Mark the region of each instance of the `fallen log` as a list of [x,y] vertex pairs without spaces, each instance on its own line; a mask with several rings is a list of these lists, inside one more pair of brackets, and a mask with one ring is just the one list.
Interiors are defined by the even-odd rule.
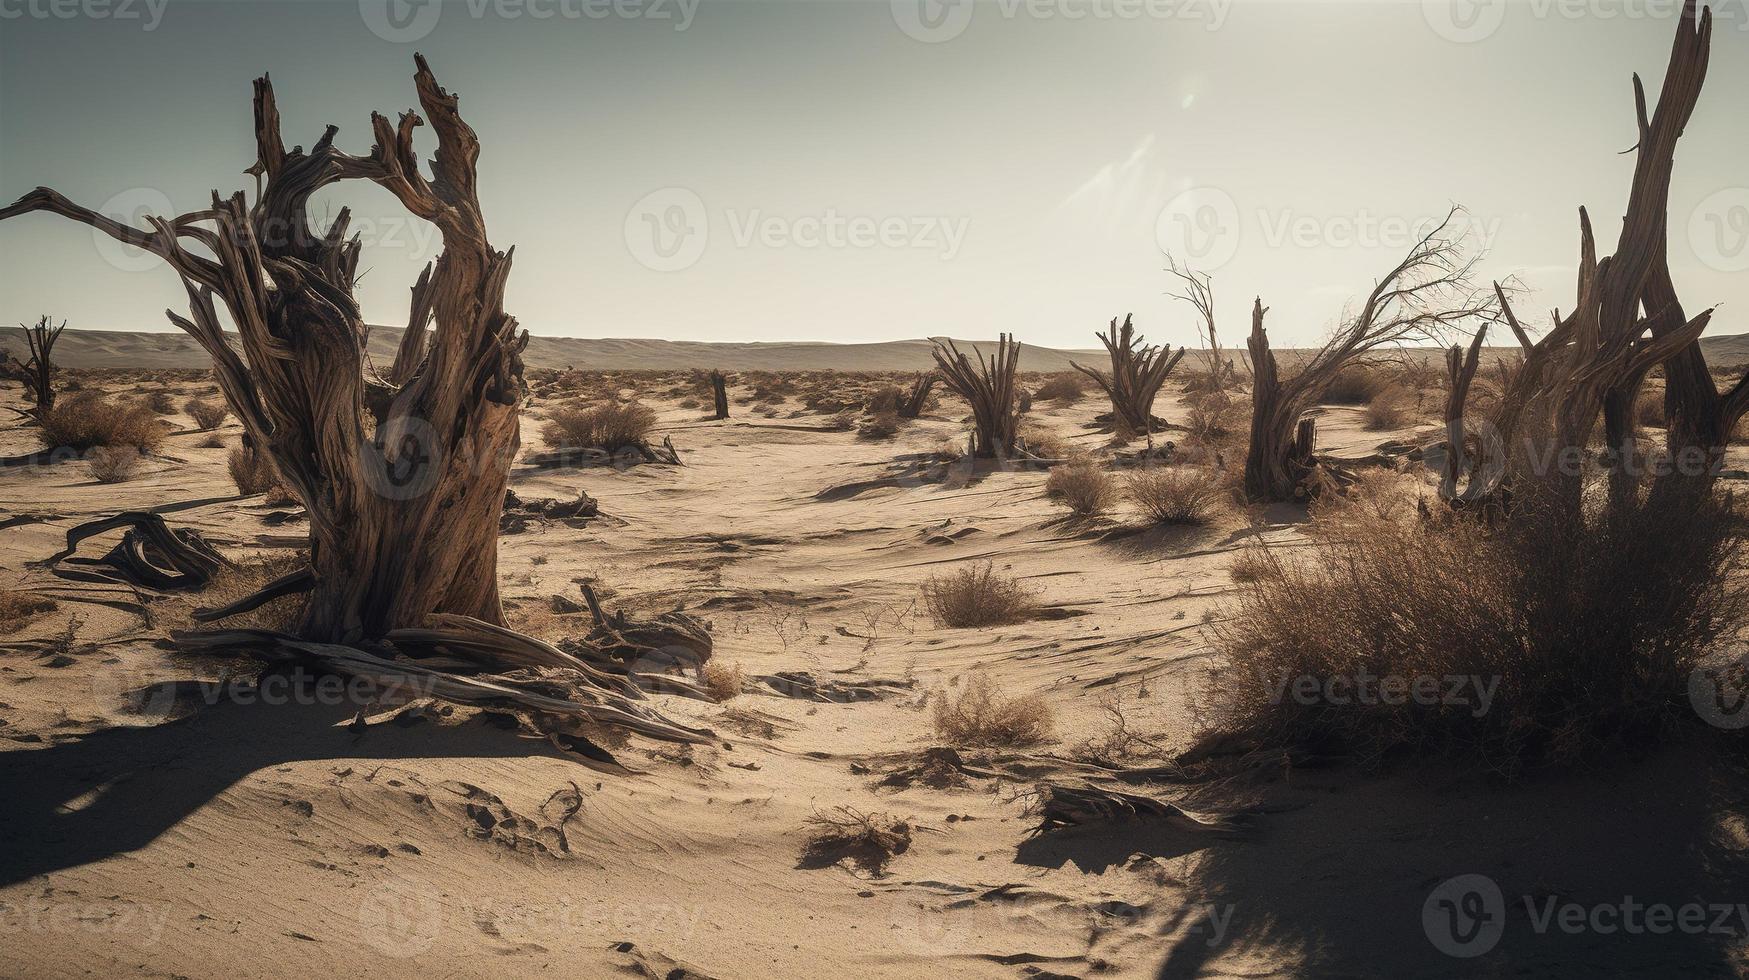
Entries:
[[92,573],[99,578],[159,591],[195,590],[205,587],[221,569],[233,567],[233,563],[211,547],[196,530],[184,528],[172,529],[160,515],[141,511],[128,511],[112,517],[87,522],[68,530],[66,549],[38,563],[50,570],[75,554],[80,544],[88,538],[119,528],[128,528],[121,541],[101,559],[83,560],[85,564],[106,566],[116,574]]

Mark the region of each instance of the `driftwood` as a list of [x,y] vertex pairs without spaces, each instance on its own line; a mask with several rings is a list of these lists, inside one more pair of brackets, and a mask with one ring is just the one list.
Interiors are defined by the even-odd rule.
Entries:
[[1111,365],[1110,373],[1071,362],[1073,368],[1089,377],[1105,391],[1113,407],[1114,420],[1120,424],[1117,431],[1145,435],[1151,443],[1155,425],[1152,407],[1159,390],[1188,351],[1183,347],[1173,354],[1168,344],[1162,347],[1143,345],[1142,338],[1134,332],[1131,316],[1127,314],[1121,326],[1112,318],[1109,331],[1096,334],[1109,354]]
[[943,383],[971,405],[973,413],[974,430],[971,454],[976,457],[1006,459],[1015,455],[1015,441],[1018,424],[1018,398],[1016,378],[1020,345],[1005,333],[1000,335],[996,354],[987,361],[975,346],[972,353],[977,357],[976,366],[951,340],[935,341],[932,353]]
[[900,419],[917,419],[924,409],[933,388],[939,379],[938,375],[933,372],[926,372],[918,376],[914,381],[909,393],[897,402],[896,413]]
[[715,419],[724,420],[729,418],[729,404],[726,389],[726,378],[719,370],[713,369],[709,375],[709,381],[712,389],[712,393]]
[[512,491],[507,490],[500,525],[500,534],[516,534],[525,531],[530,520],[543,523],[556,522],[575,528],[585,527],[589,520],[600,515],[598,502],[585,491],[579,490],[576,499],[567,501],[553,498],[535,498],[525,501]]
[[1039,835],[1067,828],[1094,824],[1148,819],[1163,820],[1177,828],[1199,834],[1228,838],[1244,837],[1246,831],[1242,822],[1231,816],[1206,814],[1187,810],[1176,804],[1151,797],[1108,789],[1039,783],[1032,809],[1040,818],[1040,823],[1031,833]]
[[101,559],[90,560],[87,564],[107,566],[115,575],[96,573],[99,578],[158,591],[178,591],[199,589],[208,585],[219,571],[232,566],[231,562],[211,547],[196,530],[184,528],[171,529],[161,516],[149,512],[132,511],[85,523],[68,530],[66,549],[44,560],[41,564],[51,569],[73,556],[82,542],[91,537],[120,528],[127,528],[120,542]]

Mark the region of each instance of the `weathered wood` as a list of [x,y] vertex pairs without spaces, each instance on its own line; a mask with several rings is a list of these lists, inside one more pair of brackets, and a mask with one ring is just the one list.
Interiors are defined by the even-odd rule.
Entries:
[[65,549],[44,560],[42,566],[51,569],[75,554],[81,543],[94,536],[126,527],[121,541],[102,558],[91,562],[110,567],[120,580],[135,586],[160,591],[177,591],[204,588],[221,569],[232,567],[232,563],[210,546],[198,532],[187,528],[172,529],[159,514],[131,510],[108,518],[86,522],[68,530]]
[[723,420],[730,418],[728,397],[726,390],[726,377],[718,370],[713,369],[708,376],[713,395],[714,419]]
[[19,329],[25,339],[30,356],[29,360],[22,361],[0,354],[0,374],[19,381],[24,385],[26,398],[33,406],[28,415],[40,419],[53,409],[55,402],[54,377],[57,370],[52,358],[53,346],[66,326],[65,320],[58,326],[53,325],[50,317],[44,314],[34,326],[20,324]]
[[973,412],[974,430],[971,450],[973,457],[1007,459],[1015,456],[1015,440],[1018,427],[1019,402],[1016,380],[1020,344],[1003,332],[994,356],[987,360],[974,345],[976,364],[956,347],[952,339],[934,341],[933,354],[941,381],[970,405]]
[[915,419],[920,416],[925,407],[933,387],[940,378],[935,372],[925,372],[915,379],[909,393],[899,401],[896,407],[896,413],[900,419]]
[[1111,365],[1109,373],[1071,361],[1071,367],[1092,379],[1108,396],[1121,432],[1145,435],[1151,444],[1155,427],[1152,407],[1159,390],[1187,352],[1187,347],[1172,353],[1169,344],[1159,347],[1143,344],[1143,338],[1135,332],[1131,316],[1127,314],[1120,328],[1114,317],[1108,331],[1095,333],[1109,354]]

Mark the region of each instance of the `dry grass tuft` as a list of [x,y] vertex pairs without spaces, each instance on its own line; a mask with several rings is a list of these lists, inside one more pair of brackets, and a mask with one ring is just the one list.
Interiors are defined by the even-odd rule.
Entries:
[[1000,695],[987,675],[976,672],[968,676],[957,697],[944,690],[937,692],[933,699],[933,727],[940,736],[960,745],[1024,746],[1040,743],[1050,738],[1054,729],[1054,713],[1048,702],[1038,695],[1028,695],[1011,698]]
[[1117,495],[1115,481],[1092,459],[1080,459],[1053,468],[1046,482],[1046,491],[1049,496],[1063,503],[1077,516],[1088,517],[1103,513],[1110,507]]
[[1012,578],[997,574],[991,562],[983,562],[940,576],[932,577],[921,586],[926,609],[938,626],[957,628],[978,628],[1022,622],[1034,615],[1036,607],[1033,595]]
[[1153,467],[1132,473],[1126,479],[1126,489],[1129,496],[1153,523],[1166,525],[1203,525],[1209,523],[1227,491],[1220,475],[1209,469]]
[[1061,404],[1072,404],[1081,400],[1086,394],[1087,388],[1082,376],[1074,372],[1065,372],[1052,375],[1039,386],[1034,393],[1034,397],[1039,400],[1057,402]]
[[740,664],[725,664],[715,660],[707,660],[699,667],[698,674],[700,683],[718,702],[727,701],[741,694],[744,686],[744,674]]
[[1245,584],[1258,582],[1279,572],[1277,563],[1264,548],[1255,546],[1246,549],[1229,565],[1229,575],[1235,583]]
[[138,473],[143,457],[139,450],[130,446],[100,446],[88,452],[85,461],[88,472],[98,483],[109,484],[121,483],[132,479]]
[[867,440],[882,440],[891,438],[897,434],[900,424],[896,411],[889,409],[865,417],[857,427],[858,437]]
[[1388,380],[1381,371],[1371,366],[1355,364],[1342,368],[1331,381],[1319,401],[1324,404],[1360,405],[1368,403],[1387,388]]
[[1640,391],[1636,399],[1634,410],[1636,423],[1641,427],[1650,429],[1665,428],[1668,424],[1665,403],[1665,391],[1661,389],[1648,388]]
[[184,405],[184,410],[196,423],[200,430],[211,430],[220,426],[229,415],[229,407],[222,402],[207,401],[197,398],[191,398]]
[[1388,388],[1374,397],[1367,405],[1363,412],[1366,429],[1370,431],[1392,430],[1402,428],[1409,420],[1409,410],[1402,395],[1398,390]]
[[240,494],[254,494],[271,492],[279,485],[280,479],[274,463],[268,454],[259,452],[248,446],[239,446],[232,449],[227,459],[228,473]]
[[[1366,507],[1342,508],[1312,523],[1315,548],[1242,585],[1237,606],[1214,633],[1231,667],[1210,677],[1211,743],[1230,738],[1260,749],[1300,746],[1375,762],[1397,752],[1455,755],[1509,778],[1530,767],[1566,764],[1644,748],[1698,717],[1689,700],[1691,677],[1711,651],[1749,625],[1741,520],[1718,500],[1662,499],[1635,503],[1612,519],[1595,500],[1575,515],[1535,487],[1520,488],[1510,520],[1496,529],[1440,513],[1428,519]],[[1373,678],[1372,696],[1358,694],[1357,679]]]
[[912,829],[910,820],[892,818],[883,813],[864,813],[852,807],[840,806],[829,812],[816,811],[808,820],[810,835],[798,867],[809,869],[829,867],[847,859],[868,875],[880,875],[895,856],[905,853],[911,845]]
[[543,430],[546,440],[554,449],[600,449],[610,453],[644,444],[657,420],[655,411],[635,401],[611,402],[588,407],[571,405],[554,407]]
[[0,590],[0,630],[9,634],[21,628],[37,615],[57,609],[57,604],[54,600],[29,592],[14,590]]
[[60,400],[41,422],[40,439],[49,448],[68,448],[83,451],[103,446],[130,447],[143,451],[153,451],[161,445],[165,434],[163,426],[148,407],[139,403],[121,404],[107,400],[98,391],[84,391]]

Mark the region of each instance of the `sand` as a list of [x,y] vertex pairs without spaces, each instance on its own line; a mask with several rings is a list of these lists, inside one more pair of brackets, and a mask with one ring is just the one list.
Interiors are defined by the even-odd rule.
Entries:
[[[281,703],[287,690],[223,660],[183,658],[161,639],[177,600],[148,603],[123,586],[71,581],[30,565],[58,550],[68,526],[124,508],[156,509],[242,561],[291,553],[302,526],[258,497],[236,499],[219,449],[186,430],[170,437],[153,471],[122,485],[95,485],[77,463],[0,472],[0,587],[33,590],[59,600],[0,647],[0,976],[262,976],[882,976],[1099,977],[1741,973],[1745,927],[1733,935],[1536,934],[1520,900],[1738,903],[1746,894],[1742,774],[1676,750],[1613,770],[1504,788],[1435,767],[1387,774],[1283,768],[1202,795],[1252,815],[1245,837],[1220,839],[1159,820],[1035,834],[1028,796],[1038,782],[1086,778],[1085,743],[1110,734],[1112,711],[1167,752],[1185,747],[1196,728],[1197,692],[1217,663],[1206,635],[1233,596],[1228,566],[1254,538],[1296,548],[1304,511],[1228,512],[1207,529],[1141,530],[1131,512],[1074,524],[1043,494],[1043,472],[1000,472],[819,500],[820,491],[889,474],[896,460],[961,440],[960,410],[944,409],[881,443],[821,429],[822,415],[756,417],[736,387],[737,417],[722,423],[648,394],[685,465],[513,471],[513,489],[524,498],[594,494],[606,515],[583,526],[537,525],[503,538],[499,573],[514,621],[549,636],[578,626],[546,609],[591,578],[611,604],[641,616],[680,606],[711,622],[718,660],[756,676],[804,670],[820,681],[883,682],[879,699],[836,704],[793,698],[755,680],[725,705],[661,698],[674,718],[715,728],[722,741],[688,750],[634,741],[617,754],[642,775],[602,777],[551,748],[468,715],[377,718],[357,731],[347,704]],[[979,773],[960,786],[881,785],[940,745],[926,701],[977,671],[1009,694],[1040,694],[1055,710],[1056,737],[1034,748],[960,750]],[[978,630],[936,628],[916,602],[926,577],[984,560],[1033,589],[1049,615],[1015,626]],[[1488,874],[1514,902],[1499,949],[1480,961],[1449,957],[1430,943],[1422,915],[1430,890],[1453,875]],[[804,862],[810,816],[842,807],[908,820],[914,841],[881,872]],[[1326,446],[1354,455],[1426,431],[1364,432],[1357,409],[1327,407],[1319,429]],[[1090,451],[1107,439],[1084,428],[1101,406],[1092,398],[1070,406],[1039,404],[1033,419]],[[527,451],[541,449],[538,404],[523,426]],[[30,449],[29,433],[9,426],[0,451]],[[1175,393],[1158,406],[1171,419],[1185,411]]]

